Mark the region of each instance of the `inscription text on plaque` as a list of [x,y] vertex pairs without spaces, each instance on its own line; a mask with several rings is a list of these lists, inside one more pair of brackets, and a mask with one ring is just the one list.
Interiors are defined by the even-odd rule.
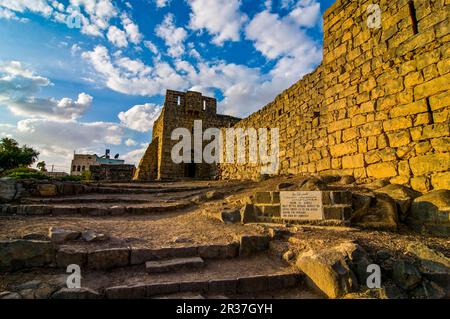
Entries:
[[322,198],[322,192],[318,191],[280,191],[281,211],[281,216],[283,219],[304,220],[323,220],[324,218]]

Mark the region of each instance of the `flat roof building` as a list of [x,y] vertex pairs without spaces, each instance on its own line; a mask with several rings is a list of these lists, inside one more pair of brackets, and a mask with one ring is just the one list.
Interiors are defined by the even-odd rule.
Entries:
[[110,158],[110,150],[106,150],[105,155],[100,157],[95,154],[78,154],[74,153],[74,157],[72,161],[71,168],[71,176],[78,176],[82,175],[84,171],[89,171],[90,167],[96,165],[106,164],[113,165],[123,165],[126,161],[118,159],[118,155],[113,159]]

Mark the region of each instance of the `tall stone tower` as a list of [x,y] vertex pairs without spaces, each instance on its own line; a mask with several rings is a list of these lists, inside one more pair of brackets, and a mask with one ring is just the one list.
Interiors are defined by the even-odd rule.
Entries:
[[143,181],[150,180],[196,178],[208,179],[216,176],[216,165],[203,163],[199,164],[191,163],[185,163],[177,164],[172,161],[171,156],[172,147],[179,141],[171,141],[171,135],[174,129],[181,128],[185,128],[193,133],[194,123],[195,120],[202,120],[203,131],[209,128],[220,128],[232,126],[240,120],[239,118],[217,114],[217,103],[216,99],[204,96],[198,92],[189,91],[185,93],[171,90],[167,90],[163,109],[159,117],[154,124],[151,142],[139,164],[134,179]]

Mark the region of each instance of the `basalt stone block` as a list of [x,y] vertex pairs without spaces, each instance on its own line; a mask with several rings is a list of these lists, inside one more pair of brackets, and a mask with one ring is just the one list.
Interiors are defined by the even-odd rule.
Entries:
[[240,237],[240,244],[239,255],[242,256],[250,256],[255,253],[261,252],[267,250],[269,246],[270,238],[269,236],[257,235],[244,235]]
[[23,240],[14,240],[10,241],[0,241],[0,271],[14,271],[26,268],[47,266],[53,262],[55,258],[55,247],[51,242],[45,241]]
[[190,257],[188,258],[178,258],[160,261],[148,261],[145,266],[147,273],[160,273],[171,272],[183,269],[192,268],[200,268],[204,266],[204,262],[202,258],[198,257]]
[[300,282],[301,275],[294,273],[292,274],[279,274],[271,275],[267,276],[268,285],[268,289],[271,290],[275,290],[296,287]]
[[260,204],[271,204],[272,202],[272,197],[270,192],[257,192],[255,195],[255,203]]
[[210,293],[214,293],[230,295],[238,293],[237,292],[237,280],[233,279],[223,279],[219,280],[211,280],[209,281],[209,285],[208,292]]
[[138,285],[128,286],[120,286],[110,287],[105,289],[105,295],[107,299],[141,299],[146,297],[147,285],[143,284],[136,284]]
[[146,297],[150,297],[158,295],[168,294],[177,293],[180,291],[180,284],[178,283],[159,283],[161,284],[156,284],[146,285]]
[[208,259],[221,259],[232,258],[237,257],[239,248],[237,244],[235,243],[230,243],[232,244],[220,245],[212,245],[202,246],[198,247],[198,254],[201,258]]
[[87,261],[87,252],[84,250],[79,248],[65,247],[61,247],[56,254],[56,262],[57,266],[61,268],[65,268],[69,265],[75,264],[81,266],[79,267],[84,267]]
[[127,248],[115,248],[111,249],[97,250],[88,253],[87,265],[89,269],[101,270],[105,270],[120,267],[124,267],[129,265],[130,250]]
[[50,197],[57,196],[58,194],[57,188],[56,185],[52,184],[41,184],[37,185],[37,187],[38,191],[41,197]]
[[170,258],[184,258],[197,256],[198,252],[198,248],[194,246],[195,247],[185,247],[163,248],[158,249],[140,248],[131,248],[131,265],[136,265],[143,264],[148,261],[158,260]]
[[257,220],[256,217],[255,208],[253,204],[247,204],[242,207],[240,212],[241,216],[241,222],[244,224],[254,222]]
[[68,241],[72,241],[78,239],[81,235],[81,233],[77,231],[66,230],[60,228],[50,227],[49,230],[49,237],[52,242],[60,244],[61,243]]
[[253,277],[240,278],[238,279],[237,288],[237,292],[240,293],[251,293],[262,292],[268,290],[268,281],[267,276],[255,276]]
[[191,281],[187,282],[180,282],[180,292],[208,292],[209,285],[207,281]]
[[1,178],[0,181],[0,203],[5,202],[9,202],[14,200],[18,198],[20,194],[19,193],[19,186],[15,180],[14,179],[6,178]]
[[223,223],[227,224],[231,224],[240,222],[241,218],[241,217],[239,209],[235,208],[237,209],[230,209],[224,210],[221,212],[220,213],[220,219]]

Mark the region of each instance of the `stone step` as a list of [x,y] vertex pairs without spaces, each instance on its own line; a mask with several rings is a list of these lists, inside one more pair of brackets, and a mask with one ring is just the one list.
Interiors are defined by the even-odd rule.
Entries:
[[117,268],[130,267],[137,266],[142,267],[147,261],[158,261],[171,259],[200,257],[201,259],[214,260],[218,260],[233,259],[239,256],[239,243],[215,244],[179,247],[154,248],[123,247],[96,249],[86,247],[72,246],[68,245],[58,246],[48,241],[24,240],[18,240],[0,241],[0,272],[12,272],[32,268],[60,268],[64,269],[71,264],[78,264],[82,269],[97,270],[109,270]]
[[113,204],[117,205],[132,204],[142,204],[154,202],[155,198],[143,199],[136,198],[116,197],[106,197],[84,196],[80,196],[78,197],[66,197],[44,198],[28,198],[22,199],[20,203],[23,205],[50,205],[83,204],[91,204],[100,202],[103,204]]
[[241,294],[255,294],[263,292],[279,290],[297,287],[301,284],[303,278],[301,274],[297,273],[280,273],[276,274],[253,275],[228,278],[219,278],[208,280],[182,281],[148,284],[125,285],[109,287],[104,290],[104,296],[108,299],[136,299],[151,298],[157,296],[191,292],[191,293],[220,294],[231,296]]
[[193,257],[189,258],[179,258],[166,260],[156,261],[148,261],[145,265],[147,273],[160,273],[176,271],[188,268],[199,268],[204,267],[204,260],[200,257]]
[[86,204],[62,204],[58,205],[54,204],[22,205],[0,205],[0,215],[25,215],[36,216],[51,215],[55,216],[74,215],[97,216],[122,215],[133,214],[139,215],[152,214],[162,212],[168,212],[186,208],[194,205],[190,202],[186,201],[178,201],[180,202],[168,203],[136,204],[132,205],[115,205],[111,203],[100,204],[96,203]]
[[205,187],[191,187],[193,188],[185,187],[159,188],[139,188],[141,187],[133,188],[128,188],[130,187],[125,188],[106,186],[99,187],[93,187],[92,190],[93,193],[104,194],[155,194],[185,192],[195,191],[209,189]]
[[[208,260],[202,268],[187,268],[182,271],[161,273],[146,273],[143,265],[132,266],[103,270],[93,269],[80,265],[82,272],[82,289],[72,289],[67,294],[65,269],[33,268],[32,282],[20,275],[13,273],[2,274],[2,282],[7,285],[12,293],[18,293],[24,296],[32,296],[39,292],[39,296],[43,295],[42,287],[46,287],[46,297],[77,299],[94,298],[127,298],[150,298],[175,294],[184,294],[212,296],[234,296],[238,293],[251,298],[257,293],[273,291],[279,291],[290,288],[301,291],[304,289],[304,275],[288,265],[278,258],[273,258],[266,254],[260,254],[249,257],[218,260]],[[115,254],[111,260],[123,259],[119,255]],[[97,256],[104,260],[105,255]],[[31,294],[29,289],[35,289]]]

